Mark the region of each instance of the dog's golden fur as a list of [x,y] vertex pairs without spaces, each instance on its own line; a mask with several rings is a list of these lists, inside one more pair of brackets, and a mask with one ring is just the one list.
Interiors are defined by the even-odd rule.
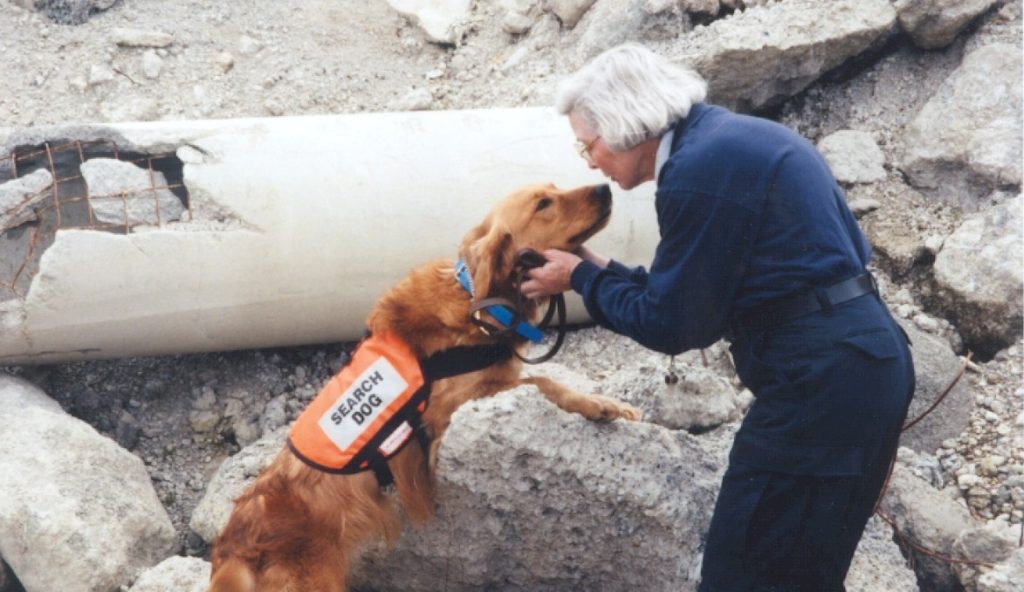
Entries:
[[[309,467],[285,448],[237,500],[230,520],[213,544],[210,592],[344,592],[349,561],[362,543],[377,538],[393,542],[401,528],[400,512],[391,496],[383,492],[372,472],[343,475],[325,473]],[[523,188],[497,203],[485,220],[466,235],[458,252],[470,268],[478,300],[490,296],[514,297],[516,288],[512,276],[517,250],[528,247],[541,251],[548,248],[573,249],[606,225],[611,206],[607,191],[590,186],[566,191],[548,185]],[[416,523],[431,517],[433,502],[433,468],[438,446],[454,411],[466,401],[491,395],[523,383],[535,384],[558,407],[594,420],[637,419],[640,413],[629,405],[605,397],[580,394],[543,377],[520,378],[521,362],[513,357],[485,369],[434,382],[423,420],[432,443],[427,459],[419,445],[410,443],[388,462],[404,514]],[[485,344],[494,341],[470,321],[468,295],[456,280],[451,260],[439,260],[419,267],[377,301],[366,322],[372,333],[396,333],[422,358],[453,346]],[[530,301],[525,312],[533,316],[538,304]]]

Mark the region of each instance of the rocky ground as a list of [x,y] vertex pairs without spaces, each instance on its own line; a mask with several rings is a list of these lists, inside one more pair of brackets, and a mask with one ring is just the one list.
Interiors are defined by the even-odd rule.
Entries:
[[[480,2],[455,44],[434,44],[417,25],[382,2],[347,0],[206,3],[139,0],[92,3],[110,7],[84,16],[52,2],[48,13],[20,7],[26,2],[0,0],[0,126],[17,127],[99,121],[251,117],[368,111],[548,105],[558,79],[588,58],[585,32],[561,27],[552,14],[538,15],[524,33],[508,22],[506,3]],[[34,382],[70,411],[142,458],[178,532],[183,554],[203,556],[209,549],[189,528],[189,519],[215,469],[226,457],[294,418],[337,368],[347,343],[295,348],[0,368]],[[838,129],[869,127],[890,163],[901,148],[900,131],[979,38],[1021,43],[1021,2],[1012,0],[992,10],[947,50],[925,52],[899,37],[861,62],[847,65],[786,103],[764,112],[817,140]],[[937,487],[963,502],[978,519],[1006,521],[1020,528],[1024,514],[1024,342],[1020,341],[989,358],[972,362],[963,376],[977,402],[967,430],[918,462],[917,469]],[[882,248],[876,261],[887,299],[895,314],[919,329],[947,340],[958,354],[967,353],[954,325],[930,312],[926,285]],[[879,204],[866,225],[912,228],[922,236],[948,236],[962,215],[957,207],[885,188],[902,186],[895,167],[886,170],[895,183],[870,194]],[[591,328],[569,334],[569,343],[559,360],[598,381],[642,359],[652,374],[662,373],[667,360],[646,355],[636,346]],[[134,47],[111,40],[117,27],[163,32],[173,37],[164,47]]]

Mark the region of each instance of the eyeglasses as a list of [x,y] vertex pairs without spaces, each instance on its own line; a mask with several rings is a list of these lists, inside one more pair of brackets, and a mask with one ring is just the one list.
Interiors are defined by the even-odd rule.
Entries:
[[576,149],[581,158],[582,158],[592,165],[593,161],[591,151],[596,142],[602,137],[598,136],[586,143],[582,141],[578,140],[574,143]]

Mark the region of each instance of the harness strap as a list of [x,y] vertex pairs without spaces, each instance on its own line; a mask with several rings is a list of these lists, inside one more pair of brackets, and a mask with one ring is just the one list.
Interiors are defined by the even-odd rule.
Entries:
[[[515,304],[505,298],[490,298],[474,302],[471,312],[471,320],[492,336],[497,336],[512,332],[537,344],[543,340],[543,334],[540,330],[521,318],[518,308]],[[456,277],[462,287],[474,298],[475,292],[467,264],[461,257],[456,263],[455,268]],[[478,318],[478,314],[483,309],[505,327],[497,327]]]
[[514,350],[509,344],[502,342],[492,344],[473,346],[458,346],[437,352],[421,362],[421,369],[426,382],[481,370],[511,357]]
[[[433,381],[481,370],[510,358],[514,351],[506,342],[476,346],[458,346],[437,352],[419,362],[425,383],[415,398],[419,400],[408,412],[401,414],[401,418],[409,423],[424,455],[424,459],[429,462],[431,440],[422,421],[422,414],[425,410],[429,399],[429,390]],[[381,488],[386,488],[394,484],[394,476],[388,465],[388,457],[378,453],[375,448],[370,451],[369,464]]]
[[388,487],[394,484],[394,476],[388,465],[387,459],[386,459],[378,455],[373,458],[370,464],[370,466],[378,482],[380,488],[383,489]]

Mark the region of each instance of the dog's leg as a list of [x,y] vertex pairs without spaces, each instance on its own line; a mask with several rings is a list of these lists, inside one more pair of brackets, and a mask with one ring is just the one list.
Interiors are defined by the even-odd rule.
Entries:
[[548,399],[565,411],[577,413],[591,420],[600,421],[607,421],[619,418],[631,420],[639,420],[643,413],[631,405],[611,398],[598,395],[591,395],[579,393],[548,378],[540,376],[520,378],[520,384],[531,384],[537,386]]
[[230,558],[219,566],[211,581],[209,592],[255,592],[256,588],[255,576],[245,563],[235,558]]

